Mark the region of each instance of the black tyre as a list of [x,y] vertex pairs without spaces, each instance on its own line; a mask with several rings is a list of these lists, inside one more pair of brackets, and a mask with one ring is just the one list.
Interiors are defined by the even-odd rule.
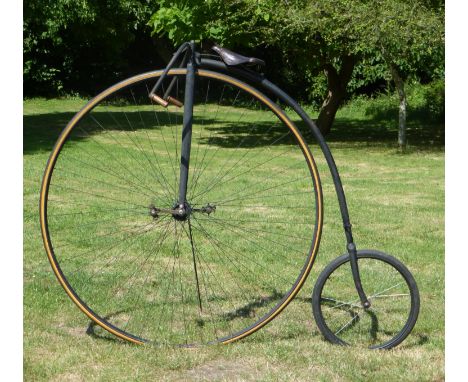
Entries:
[[361,304],[354,285],[348,254],[342,255],[331,262],[318,277],[312,296],[312,304],[313,314],[318,327],[325,339],[335,344],[359,346],[374,349],[388,349],[398,345],[410,334],[417,320],[420,304],[418,287],[410,271],[399,261],[393,257],[381,252],[373,250],[360,250],[358,254],[358,262],[361,280],[365,292],[371,304],[370,309],[364,309]]

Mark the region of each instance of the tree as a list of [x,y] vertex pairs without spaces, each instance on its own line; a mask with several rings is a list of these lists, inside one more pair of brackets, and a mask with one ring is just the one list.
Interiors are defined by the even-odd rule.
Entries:
[[[191,39],[200,41],[206,39],[215,40],[228,46],[265,47],[276,47],[286,59],[295,63],[296,69],[309,73],[312,78],[323,72],[327,80],[326,90],[317,121],[320,130],[325,134],[330,131],[338,108],[346,98],[349,84],[356,66],[375,58],[385,59],[399,89],[403,81],[402,77],[396,77],[394,73],[403,73],[407,76],[422,65],[431,54],[427,47],[432,45],[433,52],[443,50],[443,40],[434,36],[443,35],[443,18],[425,4],[425,0],[381,0],[377,2],[368,0],[285,0],[281,1],[265,0],[208,0],[204,1],[190,0],[158,0],[159,8],[152,16],[150,23],[156,33],[166,33],[175,44]],[[393,30],[383,21],[393,16],[401,24],[399,28]],[[427,0],[428,5],[440,9],[440,2]],[[432,20],[421,33],[426,18]],[[399,30],[404,30],[405,36],[398,39]],[[440,52],[435,62],[441,63]]]
[[146,24],[151,12],[146,0],[31,0],[24,3],[23,43],[24,61],[24,86],[26,95],[55,95],[83,89],[93,92],[100,88],[124,71],[128,64],[128,58],[124,56],[129,46],[145,34],[140,32],[145,29],[149,37],[150,33]]
[[434,72],[443,71],[444,51],[444,36],[443,7],[436,1],[426,3],[414,1],[413,2],[388,0],[378,0],[373,23],[368,24],[363,30],[364,32],[360,37],[367,45],[377,47],[370,51],[378,54],[379,50],[387,65],[399,97],[399,109],[398,144],[402,152],[407,146],[406,133],[407,101],[405,90],[405,79],[413,75],[423,67]]
[[351,78],[356,59],[349,28],[353,26],[353,12],[346,11],[353,2],[342,0],[332,2],[322,1],[315,3],[303,0],[279,1],[265,0],[259,1],[239,0],[177,1],[159,0],[159,9],[150,20],[156,33],[167,33],[170,39],[178,44],[189,39],[201,40],[205,39],[214,40],[229,46],[272,46],[278,49],[287,60],[294,61],[298,70],[310,72],[313,77],[320,71],[324,72],[327,78],[327,91],[317,121],[320,129],[325,134],[330,131],[337,109],[345,98],[347,85]]

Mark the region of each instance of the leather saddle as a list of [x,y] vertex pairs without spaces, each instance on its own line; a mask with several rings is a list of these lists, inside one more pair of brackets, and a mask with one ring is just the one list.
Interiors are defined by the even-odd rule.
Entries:
[[216,44],[214,44],[212,48],[221,58],[224,63],[229,66],[235,66],[246,65],[250,66],[255,65],[265,66],[265,61],[258,58],[252,57],[247,57],[231,51]]

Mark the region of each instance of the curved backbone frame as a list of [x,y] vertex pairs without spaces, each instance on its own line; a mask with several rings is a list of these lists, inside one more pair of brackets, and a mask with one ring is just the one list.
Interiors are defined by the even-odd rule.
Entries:
[[198,65],[203,68],[220,70],[234,77],[239,77],[265,89],[277,96],[280,100],[293,109],[310,129],[314,137],[317,141],[324,155],[330,170],[333,179],[334,185],[338,200],[347,242],[349,244],[354,243],[353,238],[348,208],[344,191],[339,173],[335,162],[329,147],[320,131],[314,122],[295,100],[282,90],[262,75],[248,69],[227,66],[224,62],[201,57]]

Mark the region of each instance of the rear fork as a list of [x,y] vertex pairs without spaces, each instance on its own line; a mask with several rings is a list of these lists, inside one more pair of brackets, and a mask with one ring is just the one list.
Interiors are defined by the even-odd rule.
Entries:
[[347,250],[350,260],[351,269],[355,286],[357,292],[363,308],[367,309],[371,307],[371,304],[366,295],[362,286],[359,269],[357,255],[357,251],[356,246],[352,241],[347,243]]

